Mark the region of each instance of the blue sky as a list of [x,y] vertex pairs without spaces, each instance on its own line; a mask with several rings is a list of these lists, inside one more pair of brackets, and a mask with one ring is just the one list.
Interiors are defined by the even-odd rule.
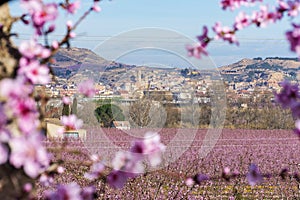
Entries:
[[[153,27],[173,31],[185,37],[194,39],[196,35],[201,33],[202,26],[207,24],[210,28],[215,22],[219,21],[226,25],[231,25],[238,12],[224,11],[220,8],[219,0],[202,1],[196,0],[175,1],[171,0],[118,0],[106,1],[101,2],[102,12],[92,14],[80,25],[76,31],[78,36],[71,44],[74,46],[88,48],[97,51],[102,43],[123,33],[136,29],[140,29],[146,27]],[[214,42],[209,46],[208,50],[210,54],[211,65],[219,66],[231,63],[243,58],[263,57],[272,56],[295,57],[295,54],[291,53],[283,33],[290,27],[288,20],[284,21],[264,29],[250,28],[242,31],[237,35],[240,42],[239,47],[219,41]],[[173,66],[177,65],[179,61],[175,59],[163,51],[146,51],[138,50],[128,56],[122,57],[122,62],[141,64],[149,60],[154,59],[154,63]],[[61,13],[60,17],[57,23],[57,30],[50,39],[61,37],[65,30],[64,26],[66,19],[77,19],[90,4],[88,0],[82,0],[82,9],[74,16]],[[22,33],[17,41],[30,38],[31,30],[20,24],[15,26],[15,30]],[[172,50],[182,47],[183,51],[186,44],[177,39],[175,47],[171,45],[174,41],[170,38],[166,37],[164,42],[169,42]],[[11,4],[11,10],[14,15],[20,14],[20,8],[17,1]],[[128,41],[122,41],[118,44],[116,39],[113,44],[115,49],[129,45]],[[136,38],[145,41],[149,40],[150,33],[137,34]],[[157,40],[162,40],[161,36],[154,34],[153,41],[157,36]],[[277,0],[266,0],[271,4]],[[246,10],[248,13],[257,6]],[[121,39],[126,40],[126,37]]]

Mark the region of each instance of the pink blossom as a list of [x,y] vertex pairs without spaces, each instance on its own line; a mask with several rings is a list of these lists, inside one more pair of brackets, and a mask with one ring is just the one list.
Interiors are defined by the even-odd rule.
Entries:
[[39,44],[34,40],[30,40],[28,41],[24,41],[20,44],[19,48],[19,52],[25,57],[31,59],[35,57],[42,58],[48,58],[51,54],[50,50],[45,48],[41,45]]
[[193,186],[195,182],[194,181],[192,178],[188,178],[185,180],[185,184],[190,187]]
[[25,75],[26,78],[32,82],[30,83],[37,84],[46,84],[50,81],[49,68],[45,65],[40,65],[39,61],[33,60],[35,61],[30,61],[27,63],[22,63],[24,62],[20,61],[20,67],[18,71],[18,74],[21,75]]
[[240,30],[250,25],[250,19],[249,21],[250,17],[249,16],[244,13],[246,12],[240,12],[238,16],[236,17],[234,27],[236,28],[234,29]]
[[95,95],[95,91],[94,84],[92,80],[88,80],[81,82],[78,86],[78,91],[82,94],[87,97],[93,97]]
[[43,26],[46,22],[50,21],[54,21],[58,15],[57,4],[53,3],[48,3],[50,4],[42,4],[44,5],[40,8],[42,9],[35,10],[32,14],[32,20],[34,24],[35,27],[39,27]]
[[24,171],[29,177],[34,178],[35,178],[46,169],[49,165],[49,156],[47,153],[45,148],[43,147],[41,138],[40,133],[32,133],[32,134],[25,136],[20,136],[12,138],[9,142],[9,144],[11,151],[10,162],[14,167],[18,168],[23,167]]
[[125,166],[126,162],[128,162],[131,158],[129,154],[122,151],[118,151],[120,152],[117,152],[112,162],[112,166],[115,170],[119,170],[121,169]]
[[29,11],[30,14],[32,14],[36,11],[38,10],[42,10],[43,4],[41,0],[21,0],[21,2],[20,3],[23,8]]
[[117,152],[112,162],[112,167],[114,168],[112,169],[125,171],[130,173],[135,174],[143,173],[144,169],[140,161],[141,161],[140,157],[137,157],[132,154],[132,152],[126,152],[120,151],[118,152]]
[[202,35],[198,36],[197,37],[198,41],[199,42],[192,46],[191,45],[187,45],[186,48],[188,52],[188,55],[191,56],[198,58],[201,58],[201,55],[208,55],[205,48],[210,41],[211,40],[208,36],[208,28],[205,26],[204,25]]
[[22,132],[26,134],[30,134],[33,131],[38,127],[39,123],[38,117],[39,115],[37,111],[36,102],[31,98],[24,98],[24,99],[17,101],[13,101],[9,103],[10,107],[10,108],[17,119],[17,122],[19,127]]
[[26,183],[25,185],[24,183],[23,190],[27,193],[28,193],[32,191],[33,187],[31,183]]
[[21,4],[27,11],[28,9],[29,16],[30,14],[32,24],[35,29],[37,35],[41,35],[43,34],[44,26],[47,22],[54,21],[58,15],[58,5],[54,3],[50,3],[46,4],[43,1],[39,0],[29,0],[31,1],[26,0],[22,0]]
[[54,49],[58,49],[59,45],[58,41],[54,40],[52,43],[52,48]]
[[240,7],[242,5],[247,6],[257,1],[260,2],[262,2],[262,0],[222,0],[221,2],[221,6],[224,10],[228,8],[231,10],[233,10]]
[[222,0],[221,3],[222,10],[223,9],[231,8],[229,9],[233,10],[237,8],[240,7],[241,3],[241,0]]
[[276,12],[269,12],[268,7],[266,6],[261,6],[259,11],[257,11],[253,12],[252,17],[252,22],[255,24],[259,27],[265,27],[270,23],[274,23],[283,16],[281,15],[283,14]]
[[73,22],[70,20],[68,20],[66,24],[68,29],[72,29],[73,25]]
[[260,173],[258,168],[255,164],[251,164],[249,168],[249,173],[247,175],[247,179],[249,183],[251,186],[255,186],[257,184],[261,183],[263,179],[263,177]]
[[288,1],[287,3],[289,7],[288,10],[288,15],[294,17],[298,16],[299,15],[300,7],[300,2],[298,1]]
[[95,188],[94,186],[91,186],[83,188],[81,192],[81,196],[82,200],[94,200],[95,198]]
[[71,103],[71,101],[70,97],[66,96],[65,95],[62,99],[63,104],[70,105]]
[[200,45],[202,44],[198,43],[194,45],[193,46],[189,45],[186,46],[186,48],[188,52],[188,56],[190,56],[200,59],[201,57],[201,55],[205,55],[207,56],[208,54],[205,48]]
[[54,180],[53,176],[50,176],[44,173],[39,177],[39,182],[42,186],[47,187],[49,187],[52,183],[53,185]]
[[299,57],[300,57],[300,25],[293,24],[293,30],[289,31],[286,32],[286,37],[290,44],[290,47],[291,51],[296,52]]
[[55,29],[55,24],[52,24],[52,26],[51,24],[46,32],[46,34],[52,33]]
[[72,183],[65,185],[59,185],[56,190],[57,191],[46,191],[46,195],[45,195],[47,200],[82,200],[82,198],[80,194],[81,193],[81,189],[79,185],[78,184],[73,182],[74,183]]
[[205,25],[202,30],[202,35],[198,36],[197,37],[198,40],[202,47],[206,47],[208,43],[210,40],[210,38],[208,36],[208,29]]
[[58,166],[57,168],[57,172],[60,174],[62,174],[65,170],[65,168],[61,166]]
[[92,5],[92,10],[96,12],[100,12],[101,10],[101,8],[98,4],[98,2],[94,2],[93,7]]
[[75,38],[76,37],[76,33],[74,32],[70,32],[69,35],[70,38]]
[[94,163],[91,167],[90,172],[89,172],[85,174],[85,178],[90,179],[88,180],[93,180],[99,178],[102,172],[104,171],[105,167],[101,162],[97,162],[99,163]]
[[280,13],[282,13],[288,10],[289,8],[289,7],[288,3],[282,0],[279,0],[278,2],[278,6],[277,11]]
[[297,100],[298,99],[300,98],[299,89],[298,84],[291,84],[290,82],[286,81],[285,81],[281,83],[281,85],[282,89],[281,89],[280,93],[275,93],[275,100],[282,105],[283,108],[288,108],[292,107]]
[[156,133],[152,132],[147,132],[145,136],[144,143],[145,147],[144,154],[147,154],[151,165],[154,166],[156,166],[161,163],[161,157],[162,152],[164,152],[166,147],[165,146],[165,145],[160,142],[160,135]]
[[25,84],[25,82],[23,78],[21,77],[16,78],[18,79],[8,79],[10,78],[2,79],[0,82],[0,96],[1,96],[7,99],[10,99],[9,103],[11,103],[13,101],[19,100],[23,98],[27,98],[29,94],[33,91],[33,89],[32,85]]
[[76,12],[80,7],[80,1],[76,1],[72,3],[68,3],[66,6],[66,9],[69,13],[73,14],[77,13]]
[[62,116],[61,120],[63,124],[64,125],[66,130],[76,130],[80,129],[83,124],[83,121],[82,120],[77,118],[76,115],[70,115],[68,116]]
[[237,39],[236,41],[235,30],[233,30],[226,26],[222,27],[221,23],[218,22],[214,25],[213,30],[216,34],[217,34],[215,38],[216,39],[220,39],[220,38],[224,40],[224,41],[228,41],[229,43],[233,43],[238,44]]
[[114,188],[119,189],[123,188],[123,187],[125,184],[127,180],[130,176],[127,172],[117,170],[113,170],[107,177],[107,181],[110,186]]
[[140,160],[143,156],[147,156],[147,157],[150,162],[151,166],[155,166],[154,167],[161,163],[161,158],[162,154],[165,150],[165,145],[160,142],[160,135],[154,132],[147,132],[144,139],[135,141],[131,149],[132,154],[135,158],[136,160]]
[[229,181],[231,176],[230,171],[231,171],[229,167],[225,167],[223,170],[222,174],[222,178],[223,178],[227,181]]
[[300,135],[300,121],[298,118],[295,123],[295,127],[294,131],[299,137]]

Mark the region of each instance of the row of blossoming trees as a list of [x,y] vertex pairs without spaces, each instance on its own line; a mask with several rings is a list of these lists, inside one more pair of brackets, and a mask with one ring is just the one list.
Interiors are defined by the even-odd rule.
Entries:
[[[25,13],[15,18],[9,15],[8,5],[4,3],[0,8],[0,50],[1,60],[0,102],[0,199],[30,198],[36,181],[46,182],[54,174],[63,173],[63,168],[56,164],[51,162],[51,156],[43,144],[45,129],[42,124],[43,116],[43,105],[47,103],[47,99],[43,95],[35,96],[33,92],[35,84],[47,84],[53,77],[48,63],[53,62],[52,57],[60,47],[69,47],[71,39],[76,36],[75,29],[90,13],[100,11],[99,0],[94,0],[89,8],[75,24],[70,21],[66,22],[66,35],[60,40],[49,41],[47,36],[55,30],[55,22],[60,12],[66,12],[73,15],[80,7],[80,2],[66,0],[60,3],[45,3],[41,0],[20,0]],[[117,153],[112,163],[113,169],[104,177],[105,166],[96,156],[90,157],[93,162],[90,172],[85,175],[86,179],[94,180],[99,178],[104,179],[111,186],[115,188],[122,188],[128,178],[133,178],[144,172],[143,160],[148,159],[151,166],[158,166],[161,161],[161,153],[165,150],[165,146],[161,143],[159,135],[155,133],[147,133],[145,139],[135,141],[129,151]],[[202,54],[207,55],[206,47],[213,40],[221,39],[232,44],[238,44],[235,34],[242,29],[252,25],[260,27],[282,20],[285,15],[292,18],[298,15],[300,10],[300,0],[286,1],[280,0],[273,10],[266,6],[261,6],[260,11],[254,11],[251,16],[242,11],[237,17],[232,27],[224,27],[218,22],[212,27],[215,37],[208,37],[208,27],[203,27],[203,33],[198,38],[198,43],[192,46],[187,46],[188,54],[200,58]],[[59,185],[55,191],[47,191],[44,198],[51,199],[93,199],[94,187],[82,188],[76,183],[66,185]],[[281,93],[277,95],[277,100],[285,106],[291,108],[295,117],[300,117],[300,108],[298,86],[285,82]],[[34,29],[34,33],[29,41],[23,41],[17,49],[10,40],[17,35],[10,32],[11,26],[15,21],[20,21]],[[292,30],[286,33],[287,38],[291,45],[291,50],[300,55],[300,26],[293,23]],[[222,9],[234,9],[263,1],[253,0],[221,0]],[[83,122],[74,115],[61,117],[64,130],[60,130],[61,134],[65,130],[80,128]],[[251,164],[247,177],[251,186],[260,182],[263,178],[255,164]],[[79,92],[88,97],[94,95],[93,83],[88,80],[79,85]],[[186,180],[187,185],[198,184],[210,178],[202,174],[198,174]],[[223,177],[228,179],[235,176],[224,168]],[[70,103],[69,98],[61,99],[65,105]],[[296,132],[300,133],[300,121],[296,126]],[[38,39],[44,39],[45,44],[39,44]]]

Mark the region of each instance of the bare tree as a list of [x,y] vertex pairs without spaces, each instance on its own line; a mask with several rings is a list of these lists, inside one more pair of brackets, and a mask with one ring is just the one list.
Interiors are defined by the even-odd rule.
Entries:
[[166,123],[167,113],[161,103],[157,101],[153,101],[145,98],[142,98],[130,105],[129,109],[125,112],[125,116],[130,120],[127,121],[129,121],[132,127],[142,127],[157,128],[164,127]]
[[83,120],[84,124],[87,125],[97,125],[99,124],[95,115],[94,112],[96,108],[96,106],[94,102],[86,102],[82,103],[78,103],[77,112],[77,117]]

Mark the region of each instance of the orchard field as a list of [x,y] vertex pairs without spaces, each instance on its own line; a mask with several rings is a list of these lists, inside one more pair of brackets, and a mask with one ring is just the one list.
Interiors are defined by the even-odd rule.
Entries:
[[[110,167],[110,160],[118,150],[128,150],[132,141],[150,130],[142,129],[133,129],[125,131],[114,129],[104,129],[90,126],[87,130],[87,137],[84,141],[76,140],[62,141],[48,140],[45,144],[56,160],[61,160],[65,173],[55,177],[54,182],[70,183],[75,181],[84,186],[95,184],[97,193],[97,199],[230,199],[300,199],[300,179],[297,173],[300,172],[300,156],[299,139],[292,131],[282,130],[258,130],[222,129],[219,137],[214,139],[207,137],[207,129],[168,129],[154,130],[159,132],[162,141],[167,147],[161,166],[157,169],[148,169],[146,173],[128,181],[123,189],[116,190],[107,185],[104,179],[99,179],[91,183],[84,178],[84,174],[89,170],[90,163],[90,155],[97,153]],[[258,185],[250,186],[246,177],[251,163],[255,163],[263,177],[263,181]],[[186,179],[195,175],[202,176],[202,183],[187,187]],[[222,175],[224,168],[230,169],[231,177]],[[213,146],[206,155],[202,152],[208,144]],[[38,195],[43,193],[47,187],[38,186]]]

